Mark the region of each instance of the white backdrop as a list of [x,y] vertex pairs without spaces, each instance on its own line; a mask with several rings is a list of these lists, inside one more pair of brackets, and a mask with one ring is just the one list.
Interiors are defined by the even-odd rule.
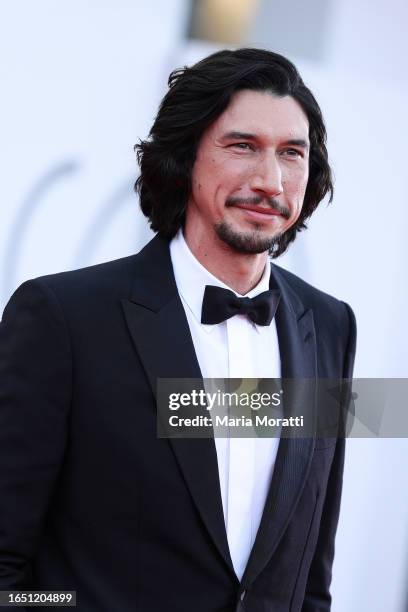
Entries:
[[[135,252],[146,242],[150,234],[131,189],[136,173],[133,145],[148,132],[171,69],[204,56],[214,47],[184,41],[189,4],[186,0],[156,0],[152,2],[51,0],[1,2],[0,43],[1,111],[0,115],[2,200],[0,216],[0,303],[3,307],[11,292],[27,278],[108,260]],[[300,237],[280,263],[318,287],[349,302],[357,315],[359,336],[356,376],[366,377],[408,377],[406,306],[408,245],[405,237],[408,220],[407,192],[405,187],[408,133],[406,120],[407,90],[405,59],[408,55],[408,44],[403,28],[408,12],[402,0],[340,0],[333,2],[324,60],[318,63],[291,56],[322,105],[329,133],[329,150],[336,177],[336,198],[331,206],[322,205],[311,221],[309,230]],[[408,499],[407,440],[349,440],[343,501],[334,572],[334,612],[406,612],[406,578],[408,567]]]

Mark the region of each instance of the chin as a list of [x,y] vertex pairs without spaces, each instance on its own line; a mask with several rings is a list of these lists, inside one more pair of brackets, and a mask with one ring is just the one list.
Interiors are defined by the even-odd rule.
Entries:
[[251,229],[236,228],[227,222],[223,221],[215,225],[215,231],[219,239],[236,252],[242,254],[258,254],[267,252],[272,253],[282,233],[277,232],[269,233],[265,230],[262,230],[262,225],[257,224]]

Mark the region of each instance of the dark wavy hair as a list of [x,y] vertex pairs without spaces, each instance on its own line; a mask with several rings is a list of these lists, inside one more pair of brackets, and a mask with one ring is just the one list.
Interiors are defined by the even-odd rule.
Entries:
[[151,229],[170,239],[184,223],[186,206],[191,190],[191,176],[198,146],[203,133],[228,106],[232,97],[237,91],[245,89],[269,92],[277,96],[290,96],[298,102],[308,118],[310,147],[309,162],[309,177],[302,210],[297,222],[282,235],[270,254],[276,258],[286,250],[298,232],[306,228],[306,220],[310,217],[327,193],[331,202],[333,195],[333,181],[326,148],[326,130],[321,111],[311,91],[306,87],[294,65],[283,56],[266,50],[246,48],[235,50],[225,50],[212,54],[194,65],[173,71],[168,78],[169,90],[162,100],[148,139],[134,146],[141,172],[135,183],[135,191],[139,194],[141,210],[150,221]]

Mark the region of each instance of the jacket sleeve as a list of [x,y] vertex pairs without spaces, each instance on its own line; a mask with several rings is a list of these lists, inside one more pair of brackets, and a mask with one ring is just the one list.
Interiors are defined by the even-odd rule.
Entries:
[[[332,575],[332,567],[334,556],[334,545],[340,509],[345,449],[345,438],[338,437],[336,448],[332,464],[323,508],[318,540],[309,573],[303,605],[302,612],[329,612],[331,608],[330,586]],[[344,303],[348,318],[348,341],[344,359],[343,378],[348,379],[352,378],[356,345],[356,323],[354,313],[348,305]]]
[[35,555],[45,516],[62,461],[67,437],[67,423],[71,390],[71,361],[69,336],[61,308],[52,290],[41,280],[26,282],[17,290],[6,307],[0,327],[0,590],[25,589],[30,588],[30,562]]

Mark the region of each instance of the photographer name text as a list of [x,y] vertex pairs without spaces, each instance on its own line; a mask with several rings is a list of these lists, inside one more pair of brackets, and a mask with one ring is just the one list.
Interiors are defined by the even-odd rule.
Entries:
[[303,416],[290,417],[286,418],[275,418],[266,416],[256,415],[253,417],[245,416],[233,417],[226,415],[221,416],[217,415],[214,417],[199,415],[192,417],[180,417],[177,415],[171,415],[168,420],[171,427],[209,427],[213,426],[220,427],[303,427]]

